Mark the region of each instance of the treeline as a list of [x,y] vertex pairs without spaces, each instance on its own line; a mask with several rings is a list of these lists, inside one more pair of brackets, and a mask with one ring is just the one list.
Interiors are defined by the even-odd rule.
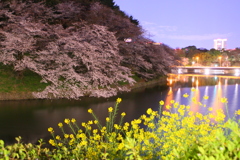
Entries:
[[216,66],[239,66],[240,64],[240,48],[230,49],[225,49],[217,50],[213,48],[209,50],[204,48],[198,48],[195,46],[190,46],[180,49],[176,49],[176,54],[180,57],[187,59],[187,61],[185,61],[185,65],[194,65],[194,64],[198,65],[211,66],[209,65]]

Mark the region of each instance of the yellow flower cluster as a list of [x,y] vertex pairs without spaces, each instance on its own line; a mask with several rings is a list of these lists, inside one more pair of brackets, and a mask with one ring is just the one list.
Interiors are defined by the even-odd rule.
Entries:
[[[122,101],[119,97],[116,101],[116,106],[108,108],[109,115],[106,119],[106,126],[101,125],[98,119],[93,120],[86,122],[82,122],[81,129],[76,124],[76,119],[65,119],[64,123],[72,129],[72,133],[66,133],[63,128],[63,123],[59,123],[58,126],[64,133],[62,137],[58,135],[49,140],[50,144],[59,150],[70,155],[76,155],[85,159],[115,159],[112,157],[118,157],[118,159],[132,159],[129,157],[134,157],[134,159],[177,159],[180,155],[175,153],[183,153],[187,151],[187,146],[191,146],[195,143],[200,143],[202,144],[211,142],[216,138],[216,134],[221,130],[228,127],[225,122],[226,117],[222,109],[212,113],[213,108],[208,108],[208,113],[204,114],[191,111],[189,106],[181,105],[173,100],[168,104],[164,106],[164,101],[159,101],[160,108],[167,108],[160,113],[149,108],[140,118],[132,120],[133,121],[123,123],[122,119],[126,114],[125,112],[121,113],[121,118],[119,123],[115,123],[113,114],[117,111],[118,104]],[[222,103],[228,103],[226,98],[221,99]],[[48,132],[53,133],[53,128],[49,127]],[[89,109],[88,112],[94,116],[93,110]],[[234,113],[240,116],[240,109]],[[200,104],[195,98],[194,100],[196,104]],[[208,97],[204,95],[203,99],[208,99]],[[187,98],[188,94],[182,95]]]

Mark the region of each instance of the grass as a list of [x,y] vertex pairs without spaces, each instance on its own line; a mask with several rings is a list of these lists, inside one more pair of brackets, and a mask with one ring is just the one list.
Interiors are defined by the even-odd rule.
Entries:
[[41,79],[41,76],[29,70],[25,70],[22,77],[17,76],[16,72],[14,72],[12,67],[1,64],[0,65],[0,92],[6,92],[10,93],[21,92],[26,92],[41,91],[45,89],[45,87],[49,84],[44,83],[40,83]]

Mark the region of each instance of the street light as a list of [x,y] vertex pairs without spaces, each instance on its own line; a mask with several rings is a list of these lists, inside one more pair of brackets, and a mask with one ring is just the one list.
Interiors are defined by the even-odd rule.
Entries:
[[220,67],[221,65],[221,61],[222,57],[220,55],[218,58],[220,61]]
[[198,66],[198,61],[199,57],[196,57],[197,63]]

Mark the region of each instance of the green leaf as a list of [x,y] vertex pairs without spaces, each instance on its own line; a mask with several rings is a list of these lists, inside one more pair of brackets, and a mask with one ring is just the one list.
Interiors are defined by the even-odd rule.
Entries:
[[2,140],[0,140],[0,147],[4,147],[4,141]]
[[202,155],[205,155],[205,151],[204,151],[203,147],[199,147],[198,145],[198,149]]
[[228,141],[227,146],[228,150],[231,152],[235,149],[235,145],[232,141]]
[[211,156],[207,159],[210,160],[214,160],[216,159],[212,156]]

